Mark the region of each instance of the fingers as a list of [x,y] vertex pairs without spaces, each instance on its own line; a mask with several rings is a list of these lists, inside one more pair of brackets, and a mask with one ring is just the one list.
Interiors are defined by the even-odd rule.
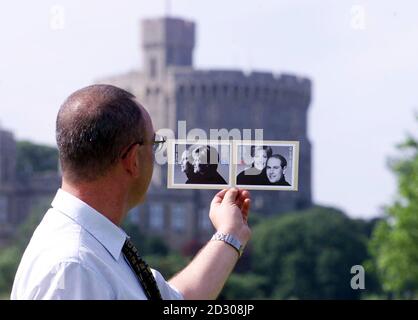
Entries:
[[242,190],[241,195],[246,198],[250,198],[250,192],[246,190]]
[[225,189],[217,193],[214,197],[211,203],[211,205],[218,205],[224,202],[229,204],[233,204],[237,205],[242,211],[245,200],[250,198],[250,193],[246,190],[240,190],[236,188],[232,188],[230,189]]
[[236,188],[230,188],[232,189],[228,189],[223,198],[222,203],[231,204],[236,204],[237,199],[239,195],[239,190]]
[[223,198],[225,194],[228,190],[229,189],[224,189],[220,191],[214,196],[217,197],[221,197],[223,200]]
[[245,199],[250,198],[250,193],[246,190],[241,190],[240,193],[239,198],[238,198],[240,202],[244,202]]
[[211,207],[213,205],[220,204],[224,198],[225,195],[228,190],[229,189],[224,189],[222,190],[215,195],[211,203]]
[[248,223],[248,216],[250,208],[251,200],[248,198],[244,200],[242,208],[242,215],[245,223]]
[[242,190],[240,195],[239,197],[240,207],[243,219],[246,224],[248,223],[248,218],[250,207],[251,202],[250,197],[250,193],[246,190]]
[[244,204],[245,199],[250,198],[250,193],[246,190],[239,190],[240,194],[237,200],[237,204],[240,209],[242,210],[243,202]]

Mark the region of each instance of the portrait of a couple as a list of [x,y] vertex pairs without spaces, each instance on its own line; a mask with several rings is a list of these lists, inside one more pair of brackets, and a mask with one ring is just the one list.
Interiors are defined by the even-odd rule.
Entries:
[[239,185],[265,185],[290,186],[290,185],[286,178],[287,161],[285,157],[277,153],[273,154],[273,149],[269,146],[260,146],[250,145],[250,160],[251,158],[250,166],[242,171],[238,174],[236,184]]
[[227,184],[226,180],[222,176],[218,171],[218,165],[220,161],[219,153],[213,146],[207,145],[193,145],[183,151],[179,162],[181,170],[187,177],[185,184]]

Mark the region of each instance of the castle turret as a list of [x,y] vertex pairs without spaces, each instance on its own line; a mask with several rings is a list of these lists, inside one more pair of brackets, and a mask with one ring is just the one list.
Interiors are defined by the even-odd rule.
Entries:
[[157,19],[147,19],[142,22],[142,35],[143,63],[145,74],[150,78],[158,79],[164,74],[167,67],[174,66],[193,66],[193,51],[195,43],[195,25],[193,22],[171,17],[165,17]]

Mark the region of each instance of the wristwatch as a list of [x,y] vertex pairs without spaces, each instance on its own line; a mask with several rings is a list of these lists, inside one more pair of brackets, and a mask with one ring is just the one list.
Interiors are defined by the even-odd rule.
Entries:
[[240,258],[243,253],[244,247],[239,240],[232,235],[227,233],[217,232],[212,236],[211,240],[218,240],[223,241],[230,245],[235,249],[236,249],[239,255]]

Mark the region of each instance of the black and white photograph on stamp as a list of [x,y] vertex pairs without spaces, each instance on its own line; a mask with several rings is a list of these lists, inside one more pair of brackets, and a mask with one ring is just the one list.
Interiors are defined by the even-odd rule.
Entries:
[[171,141],[169,151],[168,188],[206,188],[221,189],[230,186],[231,170],[231,146],[229,142],[225,143],[212,142],[208,141],[201,141],[195,144],[185,142]]
[[282,190],[297,190],[297,180],[298,146],[297,142],[262,141],[258,142],[237,142],[235,146],[236,158],[236,167],[234,171],[236,175],[235,185],[241,187],[249,189]]

